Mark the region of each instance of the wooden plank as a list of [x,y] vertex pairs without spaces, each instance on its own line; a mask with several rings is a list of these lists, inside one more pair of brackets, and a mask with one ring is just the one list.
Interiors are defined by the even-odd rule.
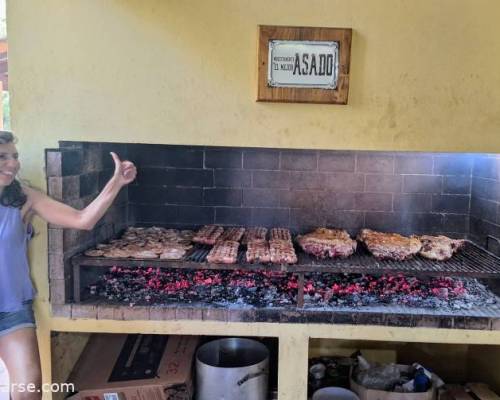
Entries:
[[500,396],[499,396],[490,389],[489,386],[483,383],[469,383],[465,386],[469,389],[481,400],[500,400]]

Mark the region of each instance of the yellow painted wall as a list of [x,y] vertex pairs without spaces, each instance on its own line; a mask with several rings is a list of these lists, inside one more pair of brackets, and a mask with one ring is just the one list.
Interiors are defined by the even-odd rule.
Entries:
[[[500,2],[496,0],[90,0],[8,0],[7,12],[12,126],[18,136],[24,177],[44,189],[43,148],[56,147],[58,139],[305,148],[500,152]],[[348,106],[267,103],[256,103],[257,24],[348,27],[353,29],[350,94]],[[38,221],[36,227],[40,233],[33,243],[31,251],[33,272],[40,298],[36,305],[45,376],[49,377],[49,329],[94,330],[98,325],[83,325],[83,321],[55,322],[49,316],[48,303],[46,226]],[[124,326],[111,323],[111,329]],[[308,353],[300,347],[299,356]]]
[[[53,145],[59,138],[143,142],[346,149],[476,151],[500,151],[500,3],[495,0],[199,0],[15,0],[9,2],[8,17],[9,59],[14,127],[23,138],[34,135],[43,139],[38,145]],[[256,103],[257,24],[353,27],[350,97],[348,106]]]

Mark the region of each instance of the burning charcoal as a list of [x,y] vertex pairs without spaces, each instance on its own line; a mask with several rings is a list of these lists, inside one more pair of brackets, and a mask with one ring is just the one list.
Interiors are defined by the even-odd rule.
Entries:
[[172,302],[202,302],[217,305],[225,305],[236,304],[271,307],[295,304],[297,295],[297,285],[290,286],[289,282],[296,282],[297,278],[290,274],[270,272],[221,271],[207,270],[163,270],[151,268],[140,268],[132,269],[117,267],[112,267],[95,286],[98,295],[107,299],[134,304],[162,304]]
[[[198,302],[222,306],[236,305],[262,307],[279,307],[296,305],[298,286],[297,276],[289,273],[268,271],[208,270],[193,270],[146,268],[133,268],[113,267],[95,284],[89,286],[90,293],[106,299],[131,304],[160,304],[181,302],[188,303]],[[305,276],[304,289],[305,307],[358,307],[378,305],[403,305],[409,307],[456,310],[461,309],[469,309],[475,306],[495,303],[497,298],[475,279],[453,278],[445,277],[422,279],[401,275],[386,275],[378,277],[369,275],[351,274],[311,273]]]
[[316,274],[307,275],[304,287],[306,306],[314,305],[356,307],[387,304],[402,305],[413,307],[452,309],[466,309],[478,305],[495,302],[495,296],[488,292],[484,286],[474,279],[448,278],[449,277],[431,278],[425,281],[412,277],[408,277],[401,275],[389,275],[378,277],[367,275],[345,274]]

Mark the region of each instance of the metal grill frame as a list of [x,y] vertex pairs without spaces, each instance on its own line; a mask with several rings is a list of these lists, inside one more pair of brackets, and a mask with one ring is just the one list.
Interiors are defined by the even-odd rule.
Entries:
[[378,260],[360,245],[355,254],[345,259],[318,259],[297,249],[298,260],[297,264],[250,264],[245,261],[245,249],[241,245],[238,255],[238,262],[234,264],[221,264],[209,263],[205,261],[211,246],[196,246],[192,249],[181,260],[175,260],[87,257],[81,254],[72,258],[72,265],[106,267],[117,265],[124,266],[172,268],[209,269],[275,270],[300,273],[309,272],[354,273],[368,273],[372,274],[395,273],[401,273],[415,275],[476,277],[481,278],[500,278],[500,258],[470,241],[466,241],[465,247],[449,260],[445,261],[435,261],[419,256],[404,261],[384,260]]

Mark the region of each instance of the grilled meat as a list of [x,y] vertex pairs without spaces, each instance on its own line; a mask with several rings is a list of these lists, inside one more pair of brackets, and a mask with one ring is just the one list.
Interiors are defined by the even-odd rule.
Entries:
[[215,225],[205,225],[196,233],[192,240],[192,241],[197,243],[210,245],[214,245],[222,234],[224,230],[222,227]]
[[287,240],[274,239],[269,241],[270,250],[271,262],[277,264],[293,264],[297,263],[297,256],[294,249],[292,242]]
[[246,260],[249,263],[267,263],[271,261],[271,258],[269,244],[266,240],[253,240],[247,243]]
[[149,250],[141,250],[143,251],[138,251],[131,254],[132,259],[133,258],[140,259],[154,259],[158,258],[159,254],[156,252]]
[[95,249],[91,249],[84,252],[84,255],[90,257],[101,257],[103,256],[105,252],[104,250]]
[[239,242],[243,236],[245,231],[245,228],[241,227],[232,227],[224,230],[223,234],[219,237],[218,241],[226,241],[226,240]]
[[182,259],[185,254],[186,254],[186,250],[184,248],[176,247],[169,247],[171,248],[166,248],[160,255],[160,259],[169,260],[175,260]]
[[292,239],[291,234],[289,229],[283,228],[272,228],[270,232],[270,239],[272,240],[276,239],[285,240],[291,241]]
[[109,258],[126,258],[130,257],[130,253],[128,251],[117,248],[113,248],[104,252],[104,257]]
[[207,256],[207,261],[211,263],[216,263],[231,264],[236,263],[237,260],[239,243],[235,241],[220,241],[216,243]]
[[358,243],[350,237],[348,233],[344,230],[336,229],[318,228],[314,231],[304,235],[300,235],[296,238],[298,243],[304,252],[311,254],[319,258],[333,258],[337,257],[344,258],[351,256],[355,251]]
[[450,259],[456,252],[463,248],[465,244],[465,240],[455,240],[442,235],[436,236],[423,235],[419,237],[422,244],[422,247],[419,253],[423,257],[434,260],[443,261]]
[[112,240],[107,244],[100,243],[96,245],[96,248],[85,251],[84,255],[93,257],[126,258],[130,257],[140,259],[153,259],[173,248],[177,248],[185,253],[188,249],[192,247],[191,243],[192,231],[186,230],[180,232],[175,229],[167,229],[159,227],[152,227],[148,228],[138,227],[129,227],[124,233],[121,238]]
[[407,237],[394,233],[386,233],[378,232],[368,229],[363,229],[358,236],[358,240],[362,241],[370,252],[378,259],[386,259],[402,261],[411,258],[420,251],[422,245],[420,241],[417,237]]
[[266,239],[267,232],[267,228],[263,227],[250,227],[252,228],[248,228],[245,232],[242,240],[242,244],[246,245],[249,241],[257,239],[264,240]]

